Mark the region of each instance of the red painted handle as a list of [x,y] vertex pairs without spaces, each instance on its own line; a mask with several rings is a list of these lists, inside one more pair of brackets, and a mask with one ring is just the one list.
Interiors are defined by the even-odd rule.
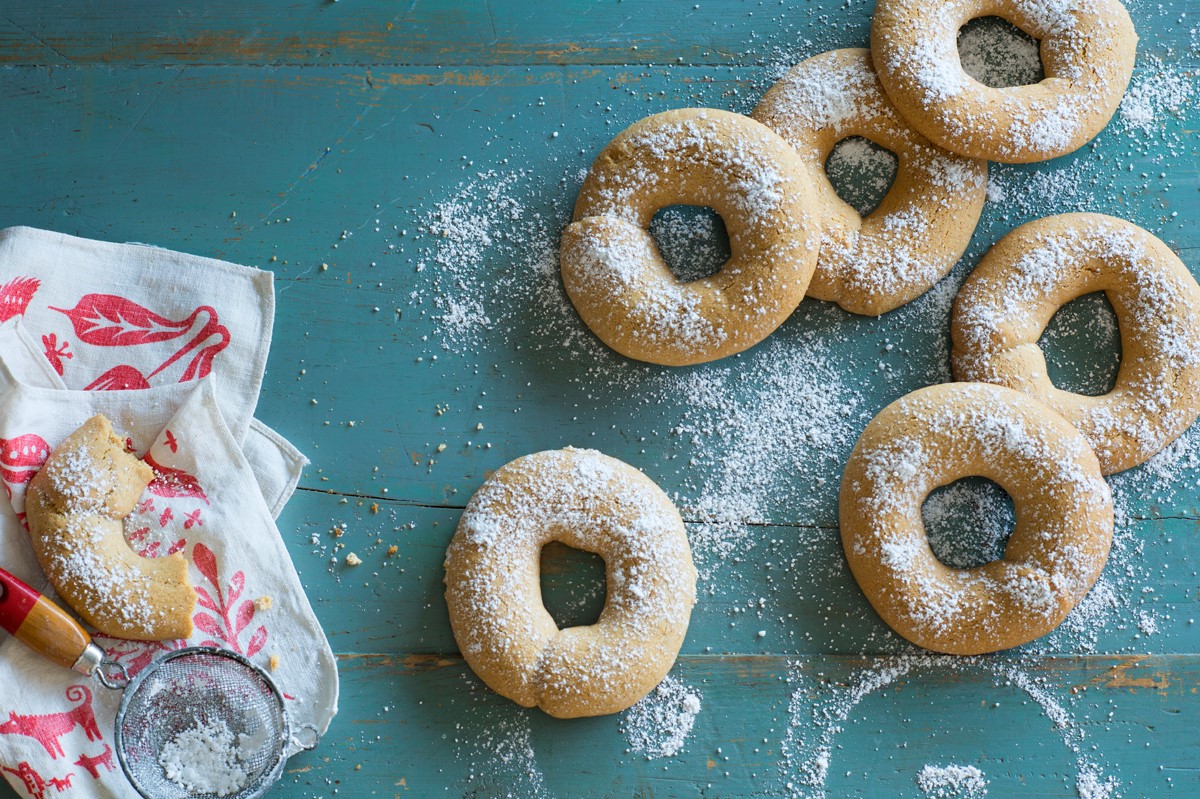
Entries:
[[7,571],[0,569],[0,627],[45,657],[67,668],[73,668],[91,642],[90,636],[73,617]]
[[0,627],[14,636],[42,595],[4,569],[0,568]]

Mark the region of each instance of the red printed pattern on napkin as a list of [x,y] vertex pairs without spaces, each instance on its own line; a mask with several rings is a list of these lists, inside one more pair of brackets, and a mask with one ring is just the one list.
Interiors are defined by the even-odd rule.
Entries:
[[[186,342],[172,353],[157,367],[145,374],[129,364],[119,364],[110,368],[87,386],[87,390],[120,390],[150,387],[150,379],[176,366],[175,372],[182,370],[177,380],[181,383],[210,374],[214,357],[230,344],[230,331],[218,321],[218,312],[211,306],[201,305],[185,318],[177,321],[165,317],[133,301],[116,295],[92,293],[83,296],[72,309],[49,308],[63,314],[71,321],[75,334],[82,343],[103,347],[125,347],[152,344],[186,338]],[[46,342],[48,357],[62,375],[62,350],[51,350],[52,341]],[[191,360],[185,363],[184,357],[194,352]]]
[[[93,379],[85,388],[89,390],[122,390],[148,388],[153,378],[163,376],[158,382],[183,382],[204,377],[211,373],[214,358],[231,343],[231,335],[227,327],[220,323],[217,310],[210,305],[201,305],[185,317],[177,320],[166,317],[132,300],[113,294],[90,293],[82,295],[72,308],[49,307],[67,317],[78,340],[77,345],[53,332],[41,333],[44,355],[59,375],[64,375],[68,362],[76,356],[72,349],[79,344],[108,348],[140,347],[169,342],[183,341],[181,346],[171,346],[158,366],[146,372],[126,363],[118,363]],[[40,285],[38,279],[18,276],[0,287],[0,323],[24,313]]]

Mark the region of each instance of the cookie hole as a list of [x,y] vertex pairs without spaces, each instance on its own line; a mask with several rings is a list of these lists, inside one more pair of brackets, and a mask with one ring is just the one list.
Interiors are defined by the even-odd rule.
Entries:
[[706,206],[672,205],[660,209],[651,220],[650,231],[666,263],[678,280],[685,283],[711,276],[720,271],[732,255],[727,230],[723,220],[715,210]]
[[601,556],[567,546],[558,542],[551,542],[543,547],[540,558],[542,602],[560,629],[595,624],[604,608],[606,596],[605,562]]
[[973,568],[1001,559],[1015,524],[1015,510],[1010,496],[996,483],[983,477],[968,477],[938,488],[928,496],[922,508],[922,515],[929,543],[935,557],[948,567],[961,569]]
[[1055,386],[1064,390],[1088,396],[1100,396],[1112,390],[1118,374],[1122,350],[1118,320],[1104,292],[1094,292],[1075,299],[1061,307],[1050,320],[1038,342],[1046,358],[1048,377]]
[[855,136],[841,140],[833,148],[825,163],[826,174],[839,197],[865,217],[878,207],[894,182],[898,167],[898,160],[894,153],[867,139]]
[[1003,18],[988,16],[971,20],[958,31],[957,45],[963,70],[971,77],[989,87],[998,88],[1035,84],[1043,80],[1044,72],[1040,56],[1038,40]]

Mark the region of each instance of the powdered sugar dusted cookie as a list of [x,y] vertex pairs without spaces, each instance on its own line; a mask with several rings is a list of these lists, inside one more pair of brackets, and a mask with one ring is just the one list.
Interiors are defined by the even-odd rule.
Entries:
[[[1137,38],[1131,18],[1118,0],[878,0],[872,21],[871,48],[880,81],[899,110],[917,130],[945,149],[968,156],[1009,163],[1028,163],[1050,159],[1076,150],[1101,131],[1117,109],[1132,76]],[[998,14],[1039,41],[1045,78],[1037,84],[999,88],[988,87],[968,75],[962,67],[957,46],[958,31],[970,19]]]
[[136,640],[184,639],[192,634],[192,613],[196,599],[184,556],[178,553],[158,558],[143,558],[132,550],[124,538],[122,520],[132,512],[142,492],[155,476],[152,468],[127,451],[104,415],[95,415],[53,449],[43,468],[30,481],[26,497],[27,520],[35,554],[56,592],[87,622],[104,634]]
[[[915,299],[948,273],[967,247],[985,202],[987,162],[955,155],[939,148],[909,126],[894,108],[879,83],[867,49],[847,49],[823,53],[803,61],[767,92],[752,115],[777,132],[797,150],[818,198],[822,216],[822,243],[815,272],[807,293],[819,299],[834,301],[853,313],[879,315]],[[838,142],[850,136],[861,136],[894,152],[900,161],[895,181],[877,208],[865,217],[838,196],[825,171],[825,162]]]
[[[1200,414],[1200,287],[1182,262],[1161,240],[1130,222],[1101,214],[1076,213],[1047,217],[1019,227],[998,241],[966,280],[955,302],[952,324],[954,374],[958,379],[990,382],[1021,390],[1050,406],[1076,426],[1094,448],[1105,475],[1119,472],[1144,462],[1182,434]],[[1080,395],[1054,387],[1038,340],[1057,309],[1074,298],[1096,291],[1105,291],[1119,322],[1122,352],[1120,367],[1112,390],[1101,396]]]
[[[720,110],[699,108],[668,111],[643,119],[619,134],[599,155],[581,189],[572,221],[563,234],[560,265],[567,293],[586,324],[609,346],[628,357],[665,365],[689,365],[718,359],[747,349],[765,338],[791,314],[803,297],[815,268],[821,223],[811,186],[795,151],[769,128],[747,117]],[[679,281],[667,266],[648,228],[659,209],[676,204],[707,206],[719,213],[728,229],[731,257],[717,274],[686,283]]]
[[[1049,633],[1083,599],[1104,568],[1113,535],[1112,498],[1090,445],[1071,424],[1055,412],[1020,392],[993,385],[953,383],[920,389],[892,403],[868,424],[850,456],[840,490],[840,530],[850,568],[874,608],[895,631],[919,646],[949,654],[971,655],[1011,648]],[[1016,523],[1002,559],[971,569],[954,569],[938,561],[930,548],[922,518],[922,505],[932,490],[968,476],[988,477],[1009,492],[1016,510]]]
[[[446,596],[455,637],[468,664],[490,688],[526,707],[538,706],[554,717],[576,717],[614,713],[631,706],[653,689],[670,670],[684,639],[695,598],[696,574],[682,520],[671,501],[651,480],[629,465],[595,451],[570,449],[535,453],[512,461],[489,478],[470,500],[448,549],[445,563]],[[596,624],[559,629],[541,601],[539,553],[550,540],[602,556],[606,564],[607,600]]]

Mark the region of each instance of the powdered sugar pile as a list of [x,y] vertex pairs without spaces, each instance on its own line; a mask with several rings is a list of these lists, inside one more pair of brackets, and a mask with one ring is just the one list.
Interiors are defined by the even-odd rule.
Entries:
[[691,732],[697,716],[701,710],[701,694],[669,674],[653,691],[626,712],[622,718],[621,727],[631,751],[652,759],[672,757],[682,750]]
[[941,766],[929,764],[923,767],[916,777],[917,785],[929,799],[981,799],[986,796],[988,783],[981,770],[972,765],[963,766],[954,764]]
[[1183,73],[1175,71],[1151,55],[1148,59],[1151,68],[1138,75],[1133,81],[1119,108],[1119,119],[1128,130],[1144,134],[1152,133],[1163,122],[1166,115],[1179,117],[1195,93],[1197,78],[1196,73]]
[[193,794],[210,794],[222,797],[236,793],[244,788],[250,777],[243,762],[243,752],[228,726],[220,720],[199,723],[179,733],[165,745],[157,758],[167,779]]

